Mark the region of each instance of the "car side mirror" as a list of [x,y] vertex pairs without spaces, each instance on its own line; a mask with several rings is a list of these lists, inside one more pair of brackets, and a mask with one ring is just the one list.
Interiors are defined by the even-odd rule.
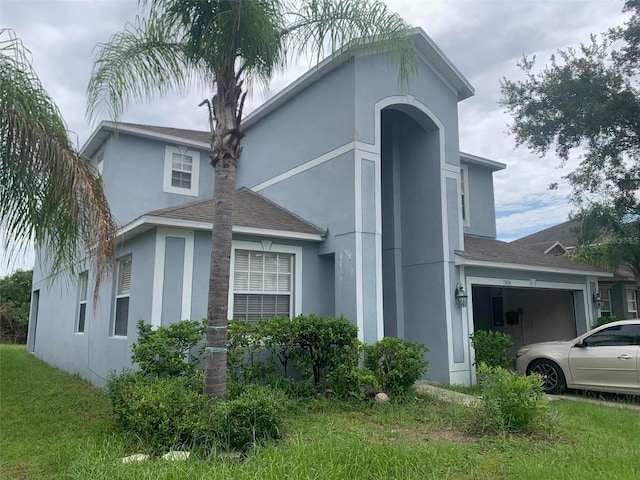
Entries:
[[587,343],[583,340],[578,342],[574,345],[574,347],[579,348],[585,348],[587,345]]

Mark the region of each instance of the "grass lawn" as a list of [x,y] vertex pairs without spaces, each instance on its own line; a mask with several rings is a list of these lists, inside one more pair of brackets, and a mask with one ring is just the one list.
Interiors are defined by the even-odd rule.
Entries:
[[557,429],[553,434],[536,436],[510,435],[483,437],[468,433],[472,414],[465,407],[448,405],[426,397],[406,405],[350,404],[321,400],[292,405],[286,424],[285,439],[277,445],[258,448],[244,460],[200,459],[171,463],[156,460],[143,464],[123,465],[119,458],[131,453],[111,422],[109,402],[104,393],[79,379],[51,368],[25,352],[24,347],[0,346],[0,479],[231,479],[475,479],[640,479],[640,412],[575,402],[553,401],[550,412],[557,418]]

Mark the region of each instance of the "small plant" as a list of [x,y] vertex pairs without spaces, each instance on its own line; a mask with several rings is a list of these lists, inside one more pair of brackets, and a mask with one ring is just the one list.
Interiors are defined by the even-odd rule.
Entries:
[[206,333],[206,321],[186,320],[174,323],[168,326],[161,326],[156,328],[139,320],[137,324],[138,332],[138,338],[132,346],[132,362],[139,364],[140,371],[145,375],[166,376],[186,376],[193,375],[198,369],[200,361],[200,355],[194,351],[197,344],[203,341]]
[[428,362],[423,355],[428,351],[427,347],[418,343],[397,338],[386,337],[372,345],[366,348],[367,357],[364,365],[373,372],[383,390],[388,393],[405,394],[411,390],[415,382],[427,371]]
[[477,372],[485,376],[481,389],[481,414],[479,418],[483,423],[482,430],[501,431],[519,431],[529,429],[538,421],[543,419],[548,409],[548,400],[543,391],[543,379],[538,375],[523,376],[500,367],[490,367],[485,364],[480,364]]
[[475,353],[476,365],[484,363],[489,367],[499,367],[508,368],[512,365],[512,361],[510,357],[510,353],[513,343],[510,336],[501,332],[478,330],[472,335],[471,340]]

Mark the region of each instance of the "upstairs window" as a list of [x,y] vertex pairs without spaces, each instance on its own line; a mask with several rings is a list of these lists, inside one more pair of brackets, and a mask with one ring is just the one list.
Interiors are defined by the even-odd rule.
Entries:
[[468,171],[467,166],[461,164],[460,171],[460,179],[461,177],[460,185],[461,207],[462,217],[464,227],[470,227],[469,195],[468,194]]
[[190,150],[185,147],[177,147],[167,146],[165,149],[165,160],[164,171],[163,192],[193,196],[198,196],[199,169],[200,157],[198,152]]
[[233,319],[244,319],[254,323],[263,318],[271,318],[277,316],[291,317],[293,294],[292,290],[293,276],[294,255],[285,253],[264,252],[243,250],[236,250],[234,262],[233,299]]
[[76,326],[76,333],[84,333],[85,329],[86,312],[87,304],[88,276],[88,272],[84,272],[80,274],[79,280],[80,282],[79,295],[79,299],[78,320]]
[[128,256],[119,260],[118,265],[116,287],[116,292],[114,310],[113,330],[112,335],[126,337],[128,332],[129,311],[129,307],[131,283],[132,257]]

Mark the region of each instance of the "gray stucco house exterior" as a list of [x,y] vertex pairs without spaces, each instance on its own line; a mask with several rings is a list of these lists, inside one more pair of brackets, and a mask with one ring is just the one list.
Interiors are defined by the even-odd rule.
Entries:
[[[237,192],[228,317],[254,319],[280,314],[345,315],[357,325],[361,339],[369,343],[389,335],[421,342],[429,347],[429,379],[466,385],[475,381],[469,334],[482,327],[511,333],[516,344],[573,335],[586,331],[597,315],[591,301],[600,271],[568,260],[497,241],[492,174],[506,165],[459,151],[457,103],[474,94],[472,86],[420,28],[412,33],[419,52],[419,73],[407,90],[398,86],[397,73],[384,57],[364,55],[325,60],[244,119],[244,150],[237,174]],[[87,290],[93,272],[82,273],[76,284],[49,278],[46,268],[36,261],[28,349],[52,365],[77,373],[95,383],[103,385],[109,372],[130,366],[130,348],[135,339],[138,318],[160,326],[186,318],[205,318],[211,230],[207,205],[213,193],[213,171],[208,162],[209,140],[207,132],[131,124],[114,125],[103,121],[81,151],[101,170],[112,211],[120,225],[120,259],[112,283],[104,287],[95,306]]]

